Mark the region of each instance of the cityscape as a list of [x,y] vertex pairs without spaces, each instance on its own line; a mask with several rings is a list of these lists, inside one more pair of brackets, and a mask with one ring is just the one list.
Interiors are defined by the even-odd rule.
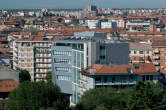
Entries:
[[29,8],[25,5],[18,7],[0,6],[0,110],[166,110],[166,24],[166,8],[152,8],[154,4],[149,4],[148,8],[124,8],[124,6],[115,8],[102,8],[101,6],[103,3],[99,6],[98,2],[94,0],[90,0],[86,7],[82,4],[82,7],[78,7],[82,2],[76,7],[67,7],[55,8],[47,6],[41,8],[39,7],[34,8],[37,4],[32,4]]

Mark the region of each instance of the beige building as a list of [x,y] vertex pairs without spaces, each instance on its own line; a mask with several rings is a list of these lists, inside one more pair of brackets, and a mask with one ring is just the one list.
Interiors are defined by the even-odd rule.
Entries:
[[45,80],[46,74],[49,71],[51,71],[51,52],[50,48],[52,44],[52,41],[50,40],[46,40],[41,36],[27,36],[27,35],[13,42],[13,69],[15,69],[16,71],[17,68],[24,69],[28,70],[31,76],[31,79],[34,81]]
[[130,62],[133,63],[147,63],[151,62],[152,54],[152,48],[150,44],[142,43],[130,43]]

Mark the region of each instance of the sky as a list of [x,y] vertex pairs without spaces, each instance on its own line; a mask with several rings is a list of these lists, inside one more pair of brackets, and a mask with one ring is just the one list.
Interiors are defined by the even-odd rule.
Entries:
[[[18,9],[27,9],[34,8],[32,9],[43,8],[68,8],[85,8],[89,5],[93,3],[92,0],[0,0],[0,9],[13,9],[11,8]],[[96,5],[99,7],[106,8],[166,8],[166,0],[94,0]]]

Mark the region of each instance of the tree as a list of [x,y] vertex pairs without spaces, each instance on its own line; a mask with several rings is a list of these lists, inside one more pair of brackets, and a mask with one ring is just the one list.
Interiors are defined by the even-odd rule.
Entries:
[[158,83],[157,84],[148,82],[140,82],[138,83],[133,87],[131,92],[130,93],[130,94],[127,105],[129,110],[165,110],[166,108],[166,103],[165,88],[162,84]]
[[59,87],[51,83],[39,82],[32,82],[26,81],[22,83],[21,83],[18,88],[17,88],[13,91],[10,93],[8,102],[7,103],[7,110],[43,110],[49,109],[54,110],[67,110],[69,107],[69,101],[65,96],[60,93],[60,91]]
[[81,98],[79,104],[77,104],[76,109],[77,110],[101,110],[99,109],[104,110],[123,110],[121,109],[125,110],[126,106],[125,107],[125,102],[123,102],[127,96],[124,95],[125,92],[119,92],[115,89],[109,88],[98,88],[96,89],[92,89],[86,92],[85,93]]
[[84,93],[84,94],[81,98],[79,103],[76,106],[74,110],[166,110],[166,90],[165,86],[160,83],[146,82],[138,82],[136,85],[131,88],[127,88],[120,90],[108,88],[102,88],[92,89]]
[[46,73],[46,78],[47,82],[52,82],[52,72],[50,71]]
[[24,82],[25,81],[31,81],[31,77],[28,71],[26,70],[19,70],[19,79],[20,83]]

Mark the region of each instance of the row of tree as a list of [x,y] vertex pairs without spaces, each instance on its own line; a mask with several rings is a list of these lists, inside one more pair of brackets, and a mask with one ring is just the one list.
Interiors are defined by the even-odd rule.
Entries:
[[77,110],[166,110],[166,88],[161,83],[143,82],[138,82],[135,86],[131,88],[127,88],[122,90],[118,90],[110,88],[99,88],[90,90],[86,92],[85,93],[81,98],[80,102],[78,103],[74,109]]
[[21,83],[18,88],[15,89],[9,96],[9,100],[7,104],[7,109],[10,110],[64,110],[166,110],[166,87],[160,83],[144,82],[139,82],[134,86],[132,88],[128,88],[120,90],[115,89],[111,88],[100,88],[92,89],[84,93],[84,94],[81,98],[79,103],[75,106],[74,107],[70,107],[69,102],[69,98],[63,94],[61,92],[58,86],[52,84],[51,79],[51,71],[48,75],[47,78],[47,82],[30,82],[29,76],[25,75],[25,71],[22,71],[23,75],[20,75],[20,79]]

